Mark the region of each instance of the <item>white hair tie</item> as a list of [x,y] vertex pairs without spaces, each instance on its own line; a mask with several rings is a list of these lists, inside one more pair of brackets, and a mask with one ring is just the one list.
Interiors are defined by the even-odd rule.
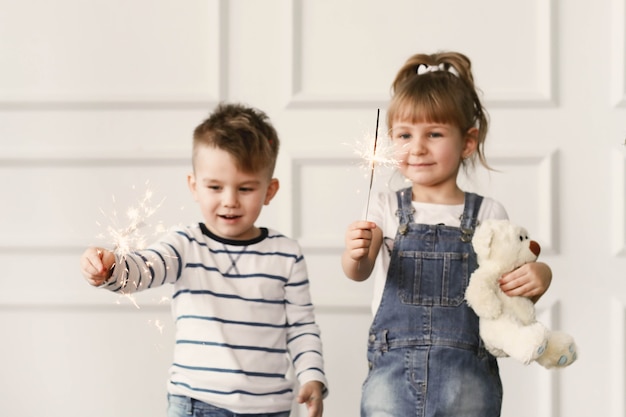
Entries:
[[442,63],[438,65],[433,65],[419,64],[417,68],[417,74],[422,75],[427,73],[441,71],[445,71],[449,72],[458,77],[459,75],[455,68],[451,65],[447,65]]

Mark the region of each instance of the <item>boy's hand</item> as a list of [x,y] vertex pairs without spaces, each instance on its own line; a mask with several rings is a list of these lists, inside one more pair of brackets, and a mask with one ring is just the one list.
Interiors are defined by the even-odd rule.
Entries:
[[322,392],[323,388],[323,384],[318,381],[309,381],[300,388],[297,399],[298,403],[302,404],[306,404],[308,411],[307,417],[321,417],[323,412],[323,396]]
[[500,287],[505,294],[509,296],[522,296],[530,299],[535,302],[546,292],[550,285],[552,277],[552,272],[549,266],[542,262],[530,262],[502,276],[499,281]]
[[110,251],[102,248],[90,247],[81,255],[80,264],[81,272],[85,279],[93,286],[101,286],[111,275],[111,270],[115,262],[115,255]]
[[345,246],[348,256],[355,261],[359,261],[366,257],[367,257],[372,241],[372,231],[376,226],[375,222],[363,221],[356,221],[349,226],[345,236]]

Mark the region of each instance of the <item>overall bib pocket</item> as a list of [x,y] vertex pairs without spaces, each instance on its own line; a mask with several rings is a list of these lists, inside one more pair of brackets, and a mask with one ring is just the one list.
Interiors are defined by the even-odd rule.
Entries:
[[468,253],[448,252],[400,251],[399,256],[398,272],[399,276],[399,300],[404,304],[427,306],[445,306],[456,307],[464,303],[465,292],[469,279],[469,257]]

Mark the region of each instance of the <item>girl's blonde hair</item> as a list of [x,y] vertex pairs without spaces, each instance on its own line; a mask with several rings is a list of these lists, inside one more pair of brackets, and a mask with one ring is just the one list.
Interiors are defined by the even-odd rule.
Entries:
[[[394,122],[401,121],[412,123],[429,122],[448,124],[458,127],[463,135],[472,127],[478,128],[477,143],[477,151],[468,159],[473,165],[477,159],[485,168],[490,169],[484,155],[484,144],[489,126],[488,115],[482,104],[475,86],[469,58],[459,52],[441,52],[433,54],[417,54],[410,57],[398,72],[392,86],[392,97],[387,114],[387,126],[392,129]],[[419,75],[418,70],[422,65],[426,68],[438,68]]]

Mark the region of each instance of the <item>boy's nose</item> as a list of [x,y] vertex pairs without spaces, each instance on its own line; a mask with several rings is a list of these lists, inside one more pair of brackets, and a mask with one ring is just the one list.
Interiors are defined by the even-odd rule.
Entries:
[[232,191],[226,191],[223,193],[223,197],[222,202],[224,206],[229,207],[236,207],[237,205],[237,201],[238,201],[236,192]]

